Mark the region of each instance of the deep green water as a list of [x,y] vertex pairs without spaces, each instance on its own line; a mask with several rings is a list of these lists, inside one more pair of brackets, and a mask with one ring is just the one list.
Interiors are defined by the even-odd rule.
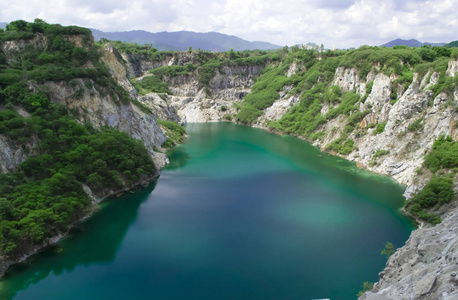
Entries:
[[224,123],[187,125],[189,140],[172,151],[170,165],[150,188],[116,199],[104,202],[100,211],[77,227],[72,234],[54,247],[32,257],[31,264],[15,267],[0,285],[0,298],[31,299],[248,299],[355,299],[363,281],[376,281],[386,259],[379,254],[387,240],[399,247],[406,241],[413,227],[400,213],[403,188],[390,179],[359,170],[355,165],[340,158],[321,153],[311,145],[292,137],[272,135],[261,130]]

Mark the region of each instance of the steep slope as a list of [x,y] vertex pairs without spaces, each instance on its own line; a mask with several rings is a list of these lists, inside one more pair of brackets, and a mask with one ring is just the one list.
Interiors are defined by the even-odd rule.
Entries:
[[[156,93],[152,90],[137,99],[163,117],[183,121],[201,122],[223,120],[232,120],[280,133],[292,134],[311,141],[324,150],[354,161],[360,166],[375,172],[391,176],[399,182],[407,185],[405,195],[408,200],[406,210],[417,218],[420,228],[414,232],[405,246],[399,249],[390,259],[373,291],[378,294],[366,293],[361,299],[452,299],[456,297],[454,275],[455,223],[458,211],[454,201],[440,205],[420,206],[418,190],[433,185],[431,178],[453,182],[455,193],[457,189],[455,171],[443,167],[438,171],[423,164],[436,141],[442,136],[450,136],[452,142],[458,139],[456,124],[458,101],[457,78],[458,59],[435,54],[432,63],[429,56],[433,50],[361,48],[357,50],[340,53],[329,52],[320,54],[295,50],[286,54],[279,52],[271,55],[257,68],[247,66],[243,68],[231,66],[227,58],[218,58],[223,66],[212,73],[206,85],[202,85],[200,74],[210,62],[205,62],[182,74],[166,73],[180,65],[197,60],[195,52],[172,57],[155,69],[142,71],[139,81],[149,77],[155,77],[167,85],[169,93]],[[241,100],[233,90],[241,89],[248,94]],[[437,222],[440,218],[444,220],[434,228],[429,222]],[[153,65],[147,60],[138,64]],[[453,51],[452,56],[456,58],[458,53]],[[220,110],[224,103],[225,111]]]
[[[414,296],[419,299],[452,299],[455,295],[454,264],[456,205],[455,197],[457,160],[453,154],[458,137],[456,127],[458,96],[458,53],[444,48],[394,49],[364,47],[348,51],[319,53],[294,47],[290,50],[214,53],[204,51],[158,52],[154,49],[116,43],[120,52],[109,43],[96,50],[86,32],[76,28],[59,29],[49,36],[49,28],[40,33],[23,32],[2,34],[2,70],[0,74],[2,121],[13,130],[3,130],[0,142],[7,148],[5,159],[0,160],[3,170],[27,172],[33,164],[49,172],[45,155],[38,161],[30,160],[30,155],[39,150],[43,140],[50,142],[46,133],[55,133],[59,138],[56,148],[67,145],[68,135],[77,135],[78,131],[109,136],[117,133],[105,130],[106,126],[123,130],[133,137],[143,140],[150,156],[158,156],[154,150],[166,140],[156,122],[156,118],[186,122],[202,122],[228,120],[306,139],[327,151],[354,161],[361,167],[393,177],[408,186],[405,194],[407,199],[406,211],[418,220],[420,228],[413,233],[409,241],[391,257],[372,293],[363,295],[368,299],[410,299]],[[15,254],[14,261],[2,257],[3,268],[65,233],[63,228],[44,235],[32,225],[29,232],[38,239]],[[44,132],[27,125],[37,117],[46,118],[48,106],[74,130],[60,131],[57,125]],[[81,181],[91,178],[87,184],[98,196],[116,193],[116,189],[97,186],[99,171],[89,174],[70,173],[81,180],[68,191],[77,190],[82,199],[87,196],[81,189]],[[139,172],[137,167],[131,170],[114,169],[106,175],[122,190],[137,184],[141,171],[133,181],[132,171]],[[16,231],[11,231],[11,214],[2,215],[2,251],[16,251],[11,242]],[[448,146],[450,157],[438,156],[438,150]],[[27,84],[16,90],[11,87],[16,80]],[[58,107],[69,107],[69,112],[61,112]],[[132,164],[125,162],[117,165],[125,167]],[[93,124],[83,128],[77,124]],[[51,64],[61,66],[50,70]],[[60,175],[51,179],[62,180]],[[67,57],[59,59],[63,52]]]
[[92,212],[95,204],[105,197],[118,194],[135,186],[148,184],[167,161],[165,154],[155,152],[167,138],[151,113],[128,96],[121,86],[129,85],[124,66],[119,62],[113,49],[100,49],[95,46],[89,30],[71,26],[50,25],[38,19],[33,23],[18,21],[9,24],[19,29],[0,33],[0,143],[2,150],[0,161],[0,212],[0,276],[12,264],[23,259],[65,235],[71,226]]

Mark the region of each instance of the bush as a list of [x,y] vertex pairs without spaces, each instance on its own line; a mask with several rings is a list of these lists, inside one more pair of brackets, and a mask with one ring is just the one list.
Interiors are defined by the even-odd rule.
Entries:
[[441,222],[440,218],[436,215],[429,213],[428,210],[434,207],[437,208],[443,204],[450,202],[454,198],[453,183],[452,178],[439,176],[434,176],[426,185],[423,189],[416,194],[406,205],[406,207],[409,213],[416,217],[432,224],[436,224]]
[[364,282],[362,287],[362,291],[361,289],[357,294],[357,298],[358,297],[362,296],[365,292],[370,291],[374,288],[374,283],[370,282]]
[[383,149],[379,149],[374,153],[373,158],[377,158],[388,154],[391,152],[388,150]]
[[424,125],[421,118],[420,118],[416,120],[411,124],[409,125],[407,129],[412,132],[416,132],[423,129]]
[[181,142],[182,142],[183,138],[184,137],[186,132],[185,129],[176,122],[164,120],[157,119],[157,121],[165,130],[165,132],[167,136],[168,137],[166,141],[163,145],[164,147],[169,148]]
[[161,93],[172,94],[172,93],[169,89],[167,84],[166,83],[161,81],[158,76],[152,75],[154,76],[147,76],[145,77],[141,80],[132,80],[131,82],[141,95],[145,95],[149,93]]
[[337,152],[341,154],[346,155],[350,154],[356,148],[354,145],[354,141],[351,139],[345,140],[345,138],[343,137],[339,137],[329,144],[326,148],[326,150],[333,151]]
[[381,123],[377,124],[376,129],[375,127],[374,133],[375,135],[384,132],[386,124],[388,123],[386,122]]
[[349,92],[349,93],[344,94],[342,98],[342,101],[337,108],[333,108],[326,114],[326,118],[328,119],[332,119],[337,117],[342,114],[348,115],[352,112],[356,112],[359,108],[354,105],[359,101],[360,97],[357,94],[353,92]]
[[381,250],[381,255],[385,255],[387,260],[389,259],[389,257],[395,253],[395,250],[393,244],[390,242],[386,242],[385,244],[385,248]]
[[454,142],[451,137],[440,136],[435,142],[432,147],[431,151],[425,158],[423,165],[431,170],[431,171],[436,172],[441,169],[450,169],[458,167],[458,143]]

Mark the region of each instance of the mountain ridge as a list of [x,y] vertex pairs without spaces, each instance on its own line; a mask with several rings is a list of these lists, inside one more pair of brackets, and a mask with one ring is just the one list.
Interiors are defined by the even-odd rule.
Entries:
[[92,33],[96,41],[105,38],[111,40],[119,40],[125,42],[131,42],[139,44],[151,44],[159,50],[167,50],[184,51],[190,48],[212,51],[228,51],[232,49],[236,51],[249,50],[274,50],[283,47],[268,42],[258,41],[247,41],[236,36],[215,32],[207,32],[205,33],[189,31],[185,31],[169,32],[165,31],[154,33],[143,30],[137,30],[117,32],[105,32],[91,28]]
[[390,48],[395,46],[399,46],[403,45],[411,47],[420,47],[424,45],[437,46],[443,46],[447,44],[445,43],[435,43],[425,42],[421,42],[415,39],[411,39],[407,40],[398,38],[398,39],[393,40],[381,45],[381,47],[388,47]]

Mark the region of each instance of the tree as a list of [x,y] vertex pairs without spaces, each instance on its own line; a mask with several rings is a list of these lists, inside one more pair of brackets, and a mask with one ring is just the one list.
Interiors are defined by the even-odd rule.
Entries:
[[7,26],[6,24],[6,30],[9,31],[26,31],[28,23],[26,21],[22,20],[11,21]]
[[381,250],[381,255],[385,255],[388,260],[393,253],[394,255],[395,250],[393,244],[390,242],[386,242],[385,247],[385,248]]

